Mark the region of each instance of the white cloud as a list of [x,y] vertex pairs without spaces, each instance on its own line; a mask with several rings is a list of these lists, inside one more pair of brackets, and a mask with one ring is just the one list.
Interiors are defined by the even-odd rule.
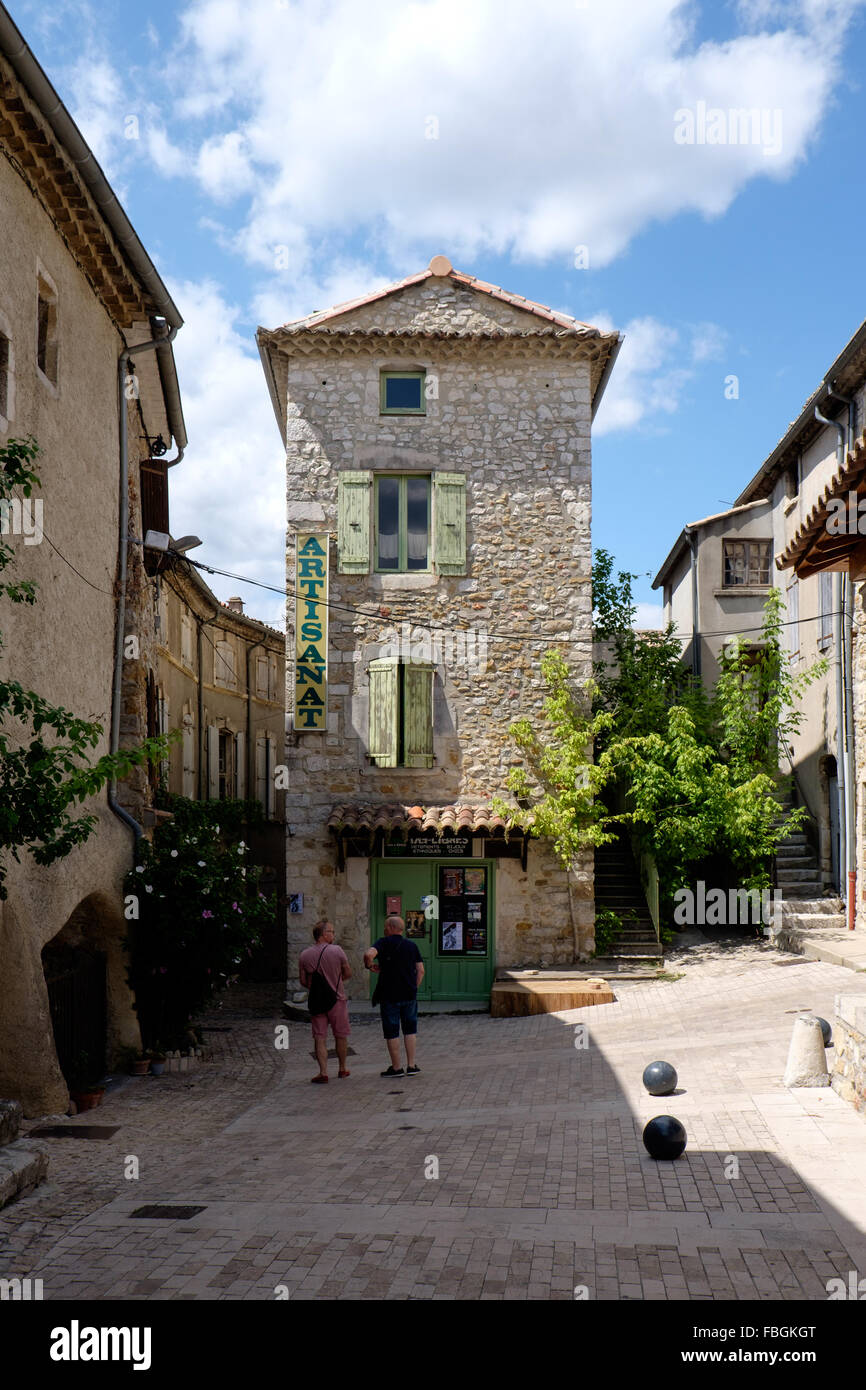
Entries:
[[633,627],[638,630],[654,630],[664,628],[664,605],[647,602],[639,602],[636,606],[636,613]]
[[[684,391],[695,378],[697,366],[719,356],[728,337],[723,330],[712,322],[688,326],[680,329],[650,316],[629,321],[624,328],[624,339],[592,429],[596,437],[619,430],[629,429],[678,410]],[[605,311],[589,317],[597,327],[610,331],[613,326]]]
[[[285,584],[285,456],[264,379],[261,363],[250,335],[236,326],[240,310],[226,301],[218,285],[208,281],[172,284],[171,291],[185,315],[185,324],[175,340],[175,350],[190,446],[182,462],[169,474],[172,534],[198,534],[205,544],[191,558],[280,587]],[[223,600],[236,592],[244,596],[248,613],[282,629],[284,625],[284,601],[279,595],[206,574],[205,579]]]
[[[580,6],[556,0],[472,0],[377,0],[374,12],[354,1],[195,0],[182,15],[183,49],[176,72],[184,78],[178,112],[188,122],[208,114],[208,133],[200,142],[197,175],[209,193],[223,198],[254,189],[239,246],[250,261],[268,264],[274,242],[304,245],[363,231],[393,264],[444,249],[458,265],[485,250],[527,258],[568,256],[576,244],[587,245],[593,266],[608,264],[648,224],[688,211],[718,216],[754,177],[785,177],[801,161],[832,97],[844,27],[864,0],[803,0],[781,7],[752,2],[742,8],[742,23],[776,26],[721,42],[694,42],[695,7],[678,0],[611,0]],[[769,156],[761,144],[676,144],[675,112],[701,104],[724,111],[757,108],[781,112],[781,148]]]

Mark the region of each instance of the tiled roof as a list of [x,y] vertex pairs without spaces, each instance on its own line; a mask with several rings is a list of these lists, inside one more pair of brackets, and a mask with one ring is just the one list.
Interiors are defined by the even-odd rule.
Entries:
[[[866,472],[866,429],[849,452],[843,464],[835,473],[783,552],[776,557],[776,567],[781,570],[795,565],[806,557],[807,552],[818,543],[825,540],[823,549],[843,550],[850,548],[844,539],[832,538],[826,529],[828,507],[831,501],[844,495],[847,503],[847,493],[852,490],[856,491]],[[861,542],[862,538],[858,533],[849,539],[854,544]]]
[[513,821],[505,819],[492,811],[489,805],[475,806],[460,804],[432,807],[394,803],[375,804],[349,803],[335,806],[327,822],[329,830],[338,835],[372,833],[381,830],[391,835],[405,836],[409,832],[445,834],[474,834],[505,835],[516,828]]
[[[583,333],[598,333],[596,329],[570,316],[519,295],[508,292],[497,286],[482,281],[471,275],[454,270],[451,266],[441,278],[449,278],[456,283],[481,292],[563,328]],[[382,299],[433,276],[435,271],[429,267],[424,270],[366,295],[285,324],[279,331],[293,333],[316,328],[330,320]],[[424,336],[442,336],[441,332]],[[501,332],[498,336],[508,336]]]

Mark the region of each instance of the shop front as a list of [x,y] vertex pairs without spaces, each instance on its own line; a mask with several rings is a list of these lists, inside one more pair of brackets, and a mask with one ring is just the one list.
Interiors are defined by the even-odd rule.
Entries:
[[[385,916],[394,913],[404,918],[407,938],[415,940],[425,964],[425,974],[418,998],[426,1000],[488,1000],[495,970],[495,861],[471,857],[441,857],[421,858],[388,856],[371,861],[371,942],[381,936]],[[406,845],[392,847],[405,852]]]
[[426,969],[418,998],[428,1001],[488,1001],[497,966],[497,873],[500,859],[517,860],[513,868],[526,870],[527,834],[485,809],[453,807],[427,809],[389,805],[381,807],[335,807],[329,825],[338,842],[338,867],[342,870],[350,859],[365,858],[368,862],[369,943],[382,936],[387,915],[398,915],[405,921],[405,936],[417,943]]

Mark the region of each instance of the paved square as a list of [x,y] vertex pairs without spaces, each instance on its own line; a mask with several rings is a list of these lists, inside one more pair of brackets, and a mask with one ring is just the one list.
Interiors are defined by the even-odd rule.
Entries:
[[[617,984],[617,1003],[553,1016],[506,1020],[470,1015],[421,1018],[418,1077],[382,1080],[387,1055],[375,1017],[353,1021],[352,1077],[312,1087],[309,1028],[292,1022],[289,1051],[277,1051],[278,995],[243,1009],[229,1000],[210,1021],[227,1030],[206,1034],[214,1059],[194,1073],[129,1079],[106,1099],[97,1119],[121,1127],[106,1143],[50,1139],[49,1182],[0,1213],[0,1275],[43,1278],[45,1299],[565,1299],[644,1300],[826,1299],[827,1279],[866,1269],[866,1122],[829,1089],[786,1091],[781,1083],[794,1017],[802,1008],[832,1019],[834,993],[860,989],[859,977],[836,965],[785,955],[758,941],[698,947],[670,963],[682,979]],[[675,1163],[655,1163],[642,1148],[641,1129],[657,1113],[676,1114],[689,1133],[687,1152]],[[644,1065],[661,1056],[677,1066],[679,1094],[652,1099],[640,1084]],[[148,1203],[202,1204],[206,1209],[191,1220],[132,1219],[128,1213]]]

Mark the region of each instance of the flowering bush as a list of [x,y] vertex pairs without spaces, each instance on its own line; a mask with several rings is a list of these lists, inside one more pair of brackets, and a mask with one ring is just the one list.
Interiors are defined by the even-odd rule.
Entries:
[[255,820],[255,802],[194,802],[172,797],[173,820],[157,830],[153,844],[142,841],[137,866],[127,875],[125,888],[130,929],[127,944],[130,955],[129,984],[134,991],[144,1047],[181,1046],[187,1042],[190,1020],[216,991],[235,978],[237,968],[260,942],[262,928],[274,919],[275,896],[265,897],[258,888],[260,870],[249,863],[249,851],[240,832]]

